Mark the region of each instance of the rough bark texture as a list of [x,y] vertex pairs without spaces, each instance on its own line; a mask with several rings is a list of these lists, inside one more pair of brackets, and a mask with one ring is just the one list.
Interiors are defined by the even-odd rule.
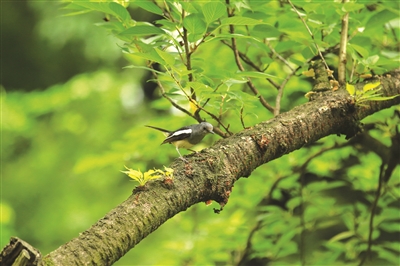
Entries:
[[[197,154],[186,157],[188,162],[177,160],[170,166],[174,169],[174,180],[172,184],[163,180],[154,180],[147,184],[144,190],[136,189],[128,199],[112,210],[89,229],[70,241],[44,257],[42,263],[46,265],[111,265],[148,235],[173,216],[197,203],[212,200],[219,202],[222,209],[227,202],[235,181],[242,177],[247,177],[259,166],[300,148],[321,138],[333,134],[343,134],[351,138],[359,129],[359,120],[375,112],[400,103],[400,96],[390,101],[371,102],[365,107],[359,107],[355,105],[350,96],[343,90],[322,92],[314,94],[313,100],[292,110],[225,139],[219,141],[211,147]],[[386,96],[400,94],[400,71],[381,79],[382,90]]]

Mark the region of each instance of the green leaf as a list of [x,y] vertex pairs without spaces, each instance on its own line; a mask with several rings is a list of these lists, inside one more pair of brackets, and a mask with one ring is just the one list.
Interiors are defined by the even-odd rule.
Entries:
[[362,60],[363,63],[368,66],[372,66],[376,64],[378,62],[379,58],[379,56],[377,55],[373,55],[364,60]]
[[394,252],[389,251],[379,246],[374,246],[373,245],[372,250],[375,251],[377,255],[378,253],[378,257],[382,259],[391,263],[393,264],[391,265],[398,265],[399,261],[398,253],[398,249]]
[[347,83],[346,84],[346,88],[347,92],[351,95],[355,95],[356,93],[356,87],[354,85]]
[[207,24],[209,24],[214,21],[218,19],[225,14],[226,10],[224,5],[222,3],[218,2],[207,2],[203,7],[202,11],[205,18]]
[[329,240],[330,243],[335,242],[351,237],[355,235],[356,234],[352,231],[346,231],[342,232],[336,235]]
[[189,13],[192,14],[200,12],[196,9],[197,4],[196,6],[196,3],[194,1],[190,2],[189,0],[189,2],[181,1],[180,3],[182,6],[183,10],[184,10]]
[[93,11],[97,11],[112,15],[116,15],[114,11],[110,9],[109,3],[105,2],[76,2],[68,6],[69,9],[78,9],[78,8],[83,11],[84,10]]
[[269,39],[278,37],[282,34],[277,28],[267,24],[262,24],[260,25],[256,25],[253,29],[253,35],[258,37],[263,38],[261,39],[268,38]]
[[257,42],[260,42],[260,40],[251,36],[240,34],[235,33],[233,34],[218,34],[218,33],[213,36],[214,37],[207,38],[205,42],[209,42],[217,40],[225,39],[227,40],[231,40],[232,38],[241,39],[249,39],[253,40]]
[[382,101],[391,100],[399,96],[400,96],[400,95],[397,95],[393,96],[379,96],[371,97],[366,100],[370,101]]
[[363,90],[364,92],[367,91],[375,89],[379,89],[377,88],[381,85],[380,81],[376,81],[375,83],[368,83],[363,86]]
[[175,57],[169,53],[163,51],[157,48],[155,48],[155,50],[160,57],[164,60],[166,64],[171,66],[174,65],[175,61]]
[[93,11],[85,7],[83,7],[75,3],[71,3],[64,7],[64,9],[68,9],[77,10],[77,11],[65,14],[62,16],[73,16],[87,13]]
[[250,71],[242,71],[244,72],[240,72],[236,73],[238,76],[243,77],[259,78],[263,79],[268,78],[276,78],[278,77],[270,74],[267,74],[262,72]]
[[370,55],[369,54],[368,50],[361,46],[354,44],[348,43],[348,48],[349,46],[351,47],[357,52],[364,58],[366,58]]
[[145,35],[162,34],[166,33],[164,31],[157,27],[149,25],[136,25],[138,26],[134,26],[120,33],[122,35],[142,36]]
[[165,65],[166,63],[162,57],[153,49],[147,52],[139,52],[125,55],[128,57],[135,56],[136,56],[147,60],[156,62],[162,64],[160,65]]
[[236,17],[231,17],[223,19],[221,25],[254,25],[265,24],[265,23],[259,20],[257,20],[245,17],[240,17],[234,16]]
[[150,1],[144,1],[138,0],[140,1],[135,1],[134,4],[139,7],[151,13],[153,13],[159,15],[163,15],[163,11],[154,3]]
[[206,25],[199,15],[197,14],[192,14],[184,18],[183,23],[184,27],[188,30],[189,33],[197,35],[199,34],[203,34],[206,30]]
[[126,8],[119,4],[114,2],[110,2],[112,3],[109,3],[109,8],[114,12],[115,16],[119,17],[122,21],[126,23],[130,21],[131,19],[129,12],[126,9]]
[[364,4],[360,4],[353,2],[348,2],[343,5],[342,10],[345,12],[350,12],[359,10],[363,8],[364,8],[365,5]]
[[134,69],[142,69],[157,73],[157,74],[162,75],[168,75],[163,72],[159,71],[158,71],[148,67],[140,66],[133,65],[129,65],[129,66],[122,67],[125,69],[129,68]]
[[377,32],[378,30],[380,34],[381,33],[383,25],[393,19],[397,18],[398,16],[398,14],[396,14],[386,9],[385,9],[380,12],[373,15],[366,24],[366,32],[368,32],[373,29],[374,33],[376,29],[377,30],[376,33],[379,33]]

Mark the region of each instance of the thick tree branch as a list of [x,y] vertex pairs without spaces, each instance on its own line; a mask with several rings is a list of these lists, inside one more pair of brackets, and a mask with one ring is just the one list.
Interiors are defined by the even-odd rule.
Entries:
[[[220,140],[211,147],[200,152],[186,157],[188,162],[177,160],[172,163],[171,167],[175,169],[173,186],[169,185],[162,180],[155,180],[149,183],[145,190],[134,190],[132,195],[128,199],[112,210],[90,228],[43,258],[43,265],[110,265],[115,262],[143,239],[171,217],[197,203],[212,200],[216,201],[220,204],[222,209],[227,202],[235,182],[242,177],[247,177],[259,166],[298,149],[323,137],[333,134],[343,134],[350,135],[356,132],[358,121],[365,117],[378,111],[400,103],[400,96],[389,101],[367,102],[368,106],[359,107],[355,105],[345,90],[321,92],[319,97],[312,101],[297,107],[290,111],[279,115],[274,118],[244,130],[228,138]],[[389,76],[381,78],[382,92],[387,96],[400,94],[400,70]]]

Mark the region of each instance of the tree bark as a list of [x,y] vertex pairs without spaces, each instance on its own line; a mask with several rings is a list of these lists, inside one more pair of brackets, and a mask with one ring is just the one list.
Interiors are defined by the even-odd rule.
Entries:
[[[173,216],[197,203],[212,200],[217,201],[222,208],[214,212],[220,212],[227,203],[234,184],[240,177],[248,177],[259,166],[298,149],[323,137],[333,134],[345,134],[347,139],[353,136],[360,130],[359,121],[365,117],[378,111],[400,103],[400,97],[385,101],[367,102],[365,106],[359,107],[343,88],[336,91],[317,92],[313,96],[313,100],[277,116],[270,120],[262,122],[249,129],[244,130],[230,137],[216,142],[213,146],[198,153],[186,157],[188,163],[177,159],[169,166],[174,169],[174,177],[172,185],[168,180],[157,179],[149,182],[144,189],[135,189],[130,197],[77,237],[45,256],[42,261],[42,265],[111,265],[148,235]],[[400,70],[379,79],[385,96],[391,96],[400,94]]]

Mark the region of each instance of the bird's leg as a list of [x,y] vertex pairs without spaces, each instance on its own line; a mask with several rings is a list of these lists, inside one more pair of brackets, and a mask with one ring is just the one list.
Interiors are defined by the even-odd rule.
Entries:
[[188,162],[181,154],[178,147],[176,147],[176,149],[179,155],[180,155],[180,159],[184,161],[184,162]]

